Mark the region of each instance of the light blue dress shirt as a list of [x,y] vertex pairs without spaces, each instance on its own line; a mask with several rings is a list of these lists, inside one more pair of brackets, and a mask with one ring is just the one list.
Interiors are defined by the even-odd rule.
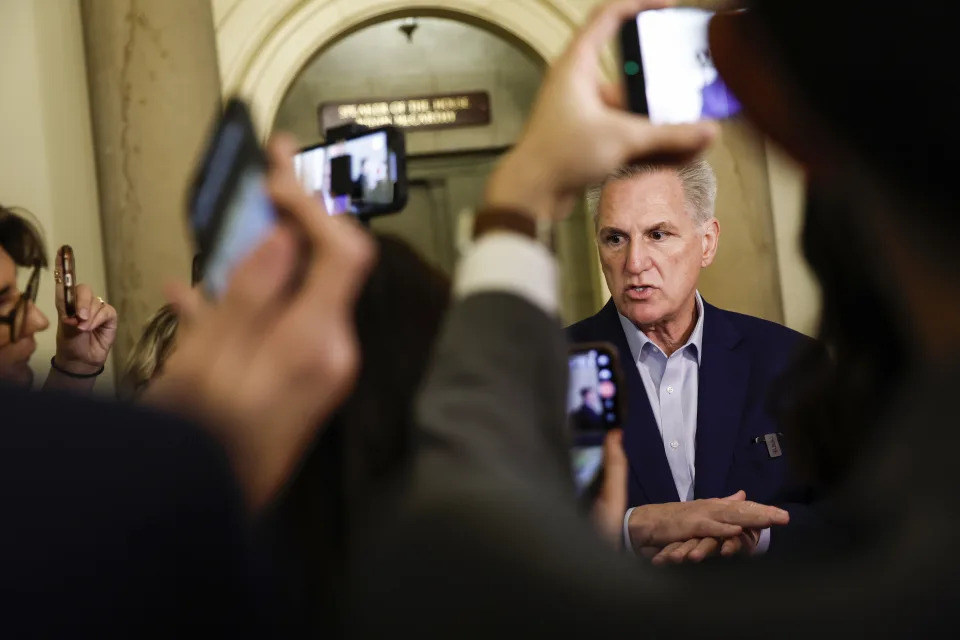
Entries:
[[[704,318],[703,298],[696,291],[697,322],[687,342],[669,357],[627,318],[618,314],[631,353],[632,361],[638,369],[645,388],[651,409],[658,426],[666,455],[680,501],[694,500],[697,420],[698,410],[699,370],[701,361]],[[764,529],[754,553],[764,553],[769,546],[770,530]],[[624,519],[624,543],[627,549],[631,549],[628,525],[631,509],[626,512]]]
[[628,319],[620,314],[620,320],[631,352],[632,360],[639,370],[653,414],[657,423],[677,491],[681,501],[693,500],[694,494],[695,466],[699,371],[703,334],[704,314],[702,297],[696,292],[697,322],[687,342],[668,357],[664,352]]

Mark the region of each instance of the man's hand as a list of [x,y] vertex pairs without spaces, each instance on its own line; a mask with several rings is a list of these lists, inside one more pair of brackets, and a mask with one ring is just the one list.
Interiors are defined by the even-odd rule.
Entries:
[[750,555],[756,548],[760,539],[760,529],[745,529],[740,535],[726,539],[714,538],[696,538],[682,542],[676,542],[668,545],[654,555],[651,560],[654,565],[675,564],[686,562],[698,563],[710,556],[719,555],[726,557],[742,554]]
[[[308,196],[295,177],[291,158],[298,148],[292,140],[279,138],[269,144],[270,168],[267,184],[273,201],[291,222],[282,225],[246,260],[236,268],[224,297],[213,305],[185,285],[171,290],[169,296],[182,317],[176,350],[144,397],[147,402],[189,413],[208,425],[226,446],[253,509],[263,505],[284,482],[318,429],[351,390],[360,363],[352,309],[374,258],[374,246],[365,232],[349,219],[328,217],[319,201]],[[299,287],[291,294],[289,285],[299,269],[303,269]]]
[[622,22],[642,10],[670,6],[671,0],[620,0],[601,5],[550,70],[545,79],[525,131],[514,150],[505,158],[487,185],[486,206],[516,210],[541,218],[562,218],[568,214],[578,193],[628,161],[658,158],[686,159],[702,151],[715,137],[718,128],[712,123],[654,126],[645,118],[624,110],[623,86],[604,84],[600,67],[602,51],[619,30]]
[[624,544],[622,530],[624,513],[626,512],[628,499],[627,492],[628,461],[622,445],[622,431],[618,429],[609,431],[604,442],[604,480],[602,489],[593,506],[592,517],[599,533],[615,549],[620,550]]
[[[108,358],[116,337],[118,321],[116,309],[97,296],[88,285],[82,284],[75,287],[76,305],[76,317],[66,316],[62,284],[56,283],[55,288],[55,302],[58,315],[55,362],[56,366],[48,376],[45,388],[59,388],[75,390],[89,390],[95,385],[95,378],[74,378],[60,373],[60,371],[81,376],[89,376],[101,370]],[[63,274],[63,252],[58,252],[56,259],[56,271]]]
[[[759,530],[776,525],[786,525],[789,521],[789,514],[782,509],[749,501],[742,490],[728,497],[661,504],[651,504],[635,508],[630,515],[628,526],[631,542],[636,550],[650,556],[652,547],[658,550],[652,557],[663,553],[669,545],[679,544],[670,548],[671,553],[660,559],[664,561],[682,548],[684,557],[696,551],[691,559],[706,557],[716,539],[734,539],[752,529]],[[737,545],[732,542],[727,548],[731,550]]]

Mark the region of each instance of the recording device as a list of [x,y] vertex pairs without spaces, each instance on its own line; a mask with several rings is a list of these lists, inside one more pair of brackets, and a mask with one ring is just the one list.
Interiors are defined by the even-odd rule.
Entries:
[[708,40],[708,27],[714,12],[690,7],[680,7],[644,11],[622,24],[620,38],[621,55],[630,111],[648,116],[653,124],[688,123],[704,119],[720,119],[735,116],[741,112],[741,105],[722,81],[713,63]]
[[233,269],[259,245],[278,223],[278,216],[266,189],[267,160],[256,137],[248,109],[242,101],[234,98],[229,101],[215,126],[190,190],[188,209],[189,223],[194,238],[198,257],[193,267],[194,275],[203,274],[203,286],[208,295],[217,298],[225,291]]
[[571,432],[571,461],[577,496],[587,502],[592,502],[603,482],[604,456],[603,444],[608,430],[623,425],[624,409],[621,398],[622,378],[617,349],[612,343],[579,343],[571,346],[568,358],[569,366],[569,382],[567,404],[568,421]]
[[64,312],[66,316],[72,318],[76,316],[76,273],[74,253],[71,246],[67,245],[63,245],[60,250],[62,262],[62,289],[64,305]]
[[370,129],[354,125],[327,132],[328,142],[302,149],[294,161],[296,172],[306,190],[324,203],[326,210],[330,215],[351,214],[363,219],[399,212],[407,205],[407,187],[405,137],[401,130],[392,126]]

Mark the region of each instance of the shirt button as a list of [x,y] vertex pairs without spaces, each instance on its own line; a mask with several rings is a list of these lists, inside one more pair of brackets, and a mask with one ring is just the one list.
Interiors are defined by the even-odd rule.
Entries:
[[674,449],[677,449],[679,446],[679,442],[675,440],[674,440],[670,442],[670,447]]
[[668,386],[666,390],[667,390],[668,394],[672,394],[674,390],[672,386]]

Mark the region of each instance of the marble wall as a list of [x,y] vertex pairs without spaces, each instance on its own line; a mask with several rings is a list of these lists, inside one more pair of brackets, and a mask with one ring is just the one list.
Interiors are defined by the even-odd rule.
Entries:
[[149,317],[164,303],[163,286],[169,280],[190,281],[192,251],[187,233],[185,208],[188,183],[220,104],[220,89],[211,5],[193,0],[82,0],[82,8],[105,253],[111,299],[122,319],[114,354],[124,360]]

